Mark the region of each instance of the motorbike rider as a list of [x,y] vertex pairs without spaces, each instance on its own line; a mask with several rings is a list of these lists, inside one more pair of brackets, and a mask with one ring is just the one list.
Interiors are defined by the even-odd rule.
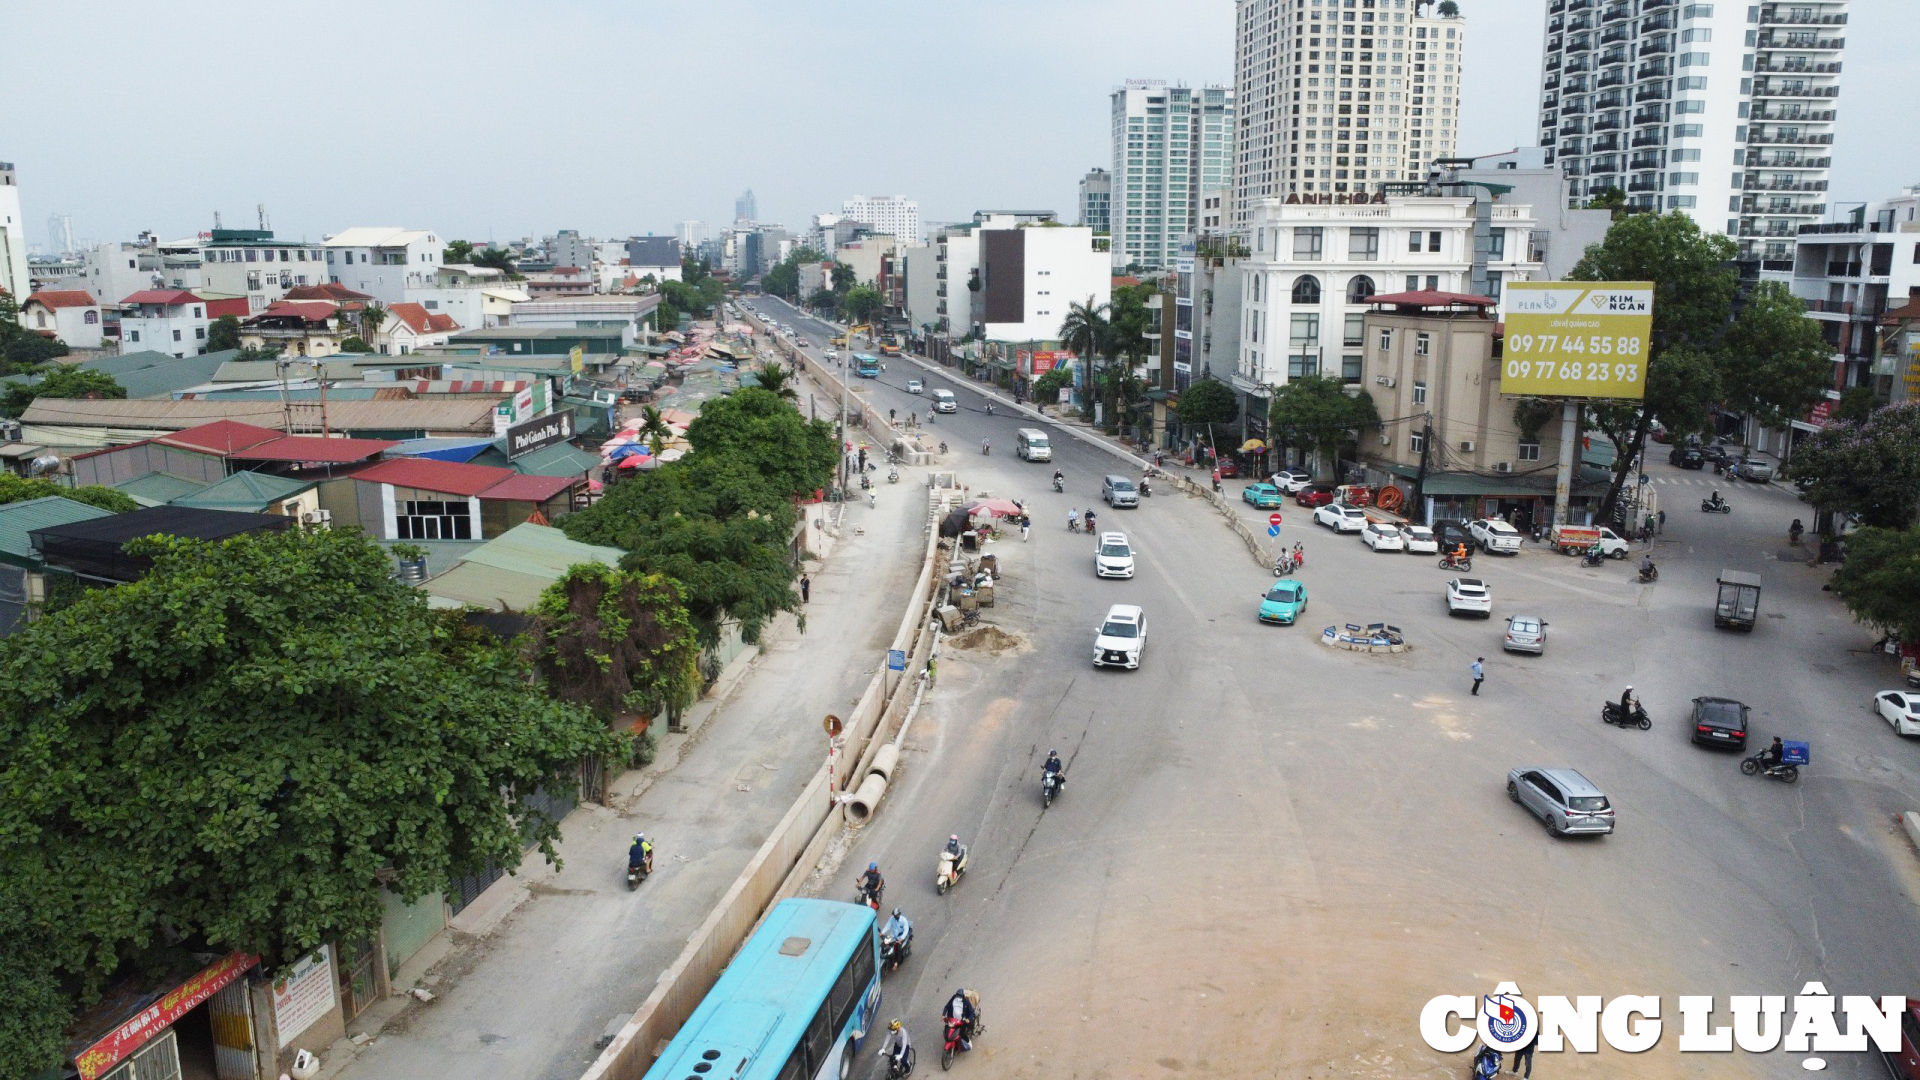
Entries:
[[971,1042],[979,1017],[978,994],[961,987],[950,999],[942,1015],[948,1018],[960,1020],[960,1043],[963,1050],[971,1050]]
[[1043,765],[1043,781],[1049,777],[1053,777],[1057,786],[1064,787],[1063,764],[1056,749],[1050,749],[1048,756]]
[[1717,489],[1710,494],[1709,504],[1716,507],[1722,505],[1722,499],[1719,491]]
[[967,848],[961,843],[957,834],[951,834],[944,850],[948,854],[953,856],[956,871],[959,869],[960,864],[964,862]]
[[990,440],[986,439],[983,439],[982,444],[982,454],[990,454]]
[[985,403],[985,413],[989,416],[993,415],[994,409],[993,402],[990,400]]
[[1089,507],[1085,513],[1084,526],[1087,532],[1091,534],[1096,531],[1096,517],[1093,508]]
[[1070,530],[1075,532],[1079,531],[1080,525],[1080,520],[1078,508],[1070,508],[1068,516],[1068,526]]
[[859,887],[862,894],[871,898],[876,904],[884,889],[884,879],[878,870],[876,862],[870,862],[860,879]]
[[1291,550],[1291,557],[1293,565],[1297,568],[1304,565],[1304,548],[1301,542],[1296,541]]
[[1463,540],[1462,542],[1457,543],[1452,553],[1452,558],[1455,563],[1464,562],[1469,556],[1468,549],[1466,544]]
[[1645,554],[1640,562],[1640,574],[1643,579],[1652,577],[1657,571],[1650,554]]
[[911,1051],[909,1037],[900,1019],[895,1018],[888,1025],[888,1035],[878,1055],[883,1059],[891,1058],[894,1074],[904,1074]]
[[1053,473],[1052,479],[1056,490],[1062,489],[1064,482],[1064,477],[1063,473],[1060,469],[1056,468]]
[[1146,496],[1150,495],[1149,479],[1153,473],[1150,467],[1142,473],[1142,477],[1139,483],[1140,492],[1142,496]]
[[905,942],[911,933],[911,927],[909,922],[898,907],[892,909],[890,917],[882,929],[883,936],[897,942]]
[[1634,689],[1632,685],[1627,685],[1621,696],[1619,703],[1619,711],[1623,719],[1630,719],[1634,717],[1638,703],[1634,694]]
[[1771,745],[1761,753],[1760,760],[1762,767],[1769,770],[1776,768],[1782,764],[1784,757],[1784,745],[1781,737],[1775,736],[1772,740]]
[[651,874],[653,858],[653,846],[643,834],[637,834],[629,850],[629,869],[640,868]]

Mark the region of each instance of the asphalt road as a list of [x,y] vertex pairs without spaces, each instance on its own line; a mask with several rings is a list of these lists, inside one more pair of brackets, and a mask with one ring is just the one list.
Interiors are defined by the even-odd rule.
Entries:
[[[1821,586],[1825,572],[1782,559],[1787,521],[1806,512],[1786,488],[1721,482],[1735,513],[1705,516],[1696,507],[1717,477],[1650,466],[1670,519],[1655,549],[1663,580],[1638,586],[1630,562],[1592,570],[1536,550],[1474,564],[1494,592],[1493,620],[1450,620],[1433,558],[1372,553],[1351,536],[1336,538],[1290,502],[1281,540],[1305,542],[1311,603],[1299,627],[1260,626],[1252,614],[1269,577],[1203,501],[1163,493],[1101,520],[1133,539],[1140,573],[1129,582],[1093,578],[1090,539],[1064,532],[1067,508],[1092,505],[1115,457],[1062,432],[1052,439],[1068,492],[1050,491],[1051,465],[1020,463],[1010,452],[1023,416],[983,413],[976,383],[901,359],[858,387],[885,407],[925,406],[902,389],[910,376],[957,391],[964,410],[936,422],[968,484],[1029,501],[1034,539],[995,544],[1005,571],[989,620],[1017,640],[999,651],[949,647],[896,787],[823,896],[851,896],[854,869],[876,858],[917,931],[913,959],[887,982],[886,1012],[900,1015],[925,1049],[941,1002],[960,984],[982,990],[989,1031],[976,1050],[998,1076],[1458,1076],[1467,1060],[1430,1051],[1417,1035],[1418,1010],[1434,994],[1479,994],[1508,979],[1529,995],[1662,995],[1670,1015],[1661,1045],[1632,1061],[1633,1076],[1803,1076],[1799,1055],[1678,1055],[1677,995],[1794,994],[1812,980],[1836,994],[1920,992],[1914,941],[1920,862],[1892,815],[1920,807],[1920,744],[1899,739],[1866,705],[1898,675]],[[1525,763],[1577,767],[1612,797],[1620,826],[1606,838],[1555,840],[1502,792],[1507,770]],[[1685,736],[1691,697],[1734,696],[1753,706],[1756,749],[1775,733],[1811,741],[1814,761],[1794,787],[1738,773],[1738,756],[1693,747]],[[1092,627],[1112,602],[1142,604],[1150,627],[1141,671],[1093,670]],[[1762,625],[1746,635],[1712,628],[1713,579],[1722,566],[1762,573]],[[1405,628],[1415,650],[1400,657],[1355,656],[1317,643],[1321,626],[1384,620]],[[932,891],[935,852],[953,831],[972,845],[972,873],[944,899]],[[1502,618],[1524,611],[1550,622],[1545,656],[1501,653]],[[1598,708],[1631,682],[1655,716],[1650,732],[1603,726]],[[1619,1076],[1625,1061],[1608,1053],[1541,1057],[1550,1076]],[[1071,785],[1050,811],[1039,803],[1038,765],[1052,746],[1070,761]],[[1876,1077],[1877,1062],[1829,1055],[1828,1076]],[[820,352],[833,328],[786,314]],[[1487,684],[1471,698],[1468,665],[1486,656]]]

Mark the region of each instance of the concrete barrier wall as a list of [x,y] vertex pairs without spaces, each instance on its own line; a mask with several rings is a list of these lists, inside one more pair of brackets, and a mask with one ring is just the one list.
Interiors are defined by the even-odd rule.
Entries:
[[[802,793],[688,942],[680,956],[662,973],[654,990],[583,1075],[581,1080],[639,1080],[711,988],[767,910],[773,903],[796,894],[843,828],[844,814],[823,769]],[[836,779],[841,787],[861,781],[882,741],[873,734],[899,723],[932,645],[931,616],[939,548],[937,520],[953,493],[930,488],[927,544],[923,565],[892,646],[909,652],[909,668],[888,692],[888,671],[883,663],[845,722],[845,754],[861,761],[860,767],[842,770]]]
[[1273,561],[1272,555],[1265,547],[1266,538],[1237,513],[1231,499],[1224,491],[1214,492],[1209,484],[1200,484],[1183,475],[1161,474],[1162,479],[1175,482],[1181,492],[1208,502],[1220,515],[1234,533],[1241,538],[1251,556],[1263,570],[1271,568]]
[[776,350],[796,369],[805,373],[832,392],[846,395],[851,422],[876,434],[887,447],[897,450],[908,465],[926,466],[933,463],[934,453],[919,444],[934,440],[931,432],[924,429],[918,431],[919,438],[889,421],[884,413],[869,404],[863,396],[850,390],[838,371],[816,360],[778,335],[768,335]]

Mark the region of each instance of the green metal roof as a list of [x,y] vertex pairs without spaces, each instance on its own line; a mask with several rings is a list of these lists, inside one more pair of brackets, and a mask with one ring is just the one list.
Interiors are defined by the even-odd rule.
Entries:
[[170,504],[177,500],[201,491],[209,485],[163,473],[146,473],[112,485],[116,489],[128,495],[141,505],[147,507]]
[[542,476],[578,476],[598,466],[601,461],[597,455],[580,449],[566,442],[561,442],[512,460],[509,466],[522,474]]
[[0,562],[34,569],[43,565],[32,544],[29,534],[35,530],[113,516],[112,512],[58,496],[47,497],[0,505]]
[[[1528,474],[1489,475],[1445,472],[1428,474],[1421,491],[1428,496],[1480,496],[1525,498],[1530,497],[1553,498],[1555,491],[1555,471],[1550,468],[1540,472]],[[1583,473],[1572,486],[1571,494],[1579,496],[1595,496],[1605,494],[1605,480],[1594,480],[1592,472]]]
[[245,512],[262,512],[282,500],[314,487],[315,481],[305,481],[250,471],[241,471],[199,491],[174,500],[174,505]]
[[469,552],[458,566],[430,579],[421,588],[437,600],[495,610],[529,611],[542,592],[573,565],[589,562],[617,565],[623,553],[620,549],[584,544],[571,540],[558,528],[523,523]]

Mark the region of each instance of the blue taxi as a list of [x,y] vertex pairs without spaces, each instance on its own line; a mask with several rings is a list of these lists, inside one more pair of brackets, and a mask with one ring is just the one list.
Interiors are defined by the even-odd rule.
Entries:
[[1242,491],[1242,497],[1244,501],[1256,507],[1265,509],[1280,508],[1284,502],[1284,495],[1278,487],[1268,483],[1253,483],[1245,486]]
[[1291,625],[1304,610],[1308,601],[1307,588],[1302,582],[1292,579],[1283,579],[1274,583],[1264,595],[1258,610],[1258,620],[1264,623]]

